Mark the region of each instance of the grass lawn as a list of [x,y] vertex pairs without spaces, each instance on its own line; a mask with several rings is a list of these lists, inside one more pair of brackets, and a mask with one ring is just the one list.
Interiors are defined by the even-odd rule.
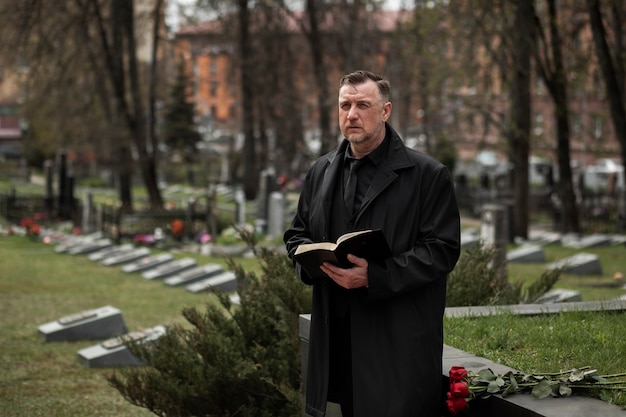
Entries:
[[[130,331],[182,321],[181,309],[187,306],[201,306],[214,300],[208,293],[194,294],[182,288],[171,288],[159,281],[144,280],[139,274],[129,274],[122,272],[120,267],[107,267],[98,265],[85,257],[54,253],[54,247],[31,241],[26,237],[0,237],[0,327],[2,335],[0,339],[0,415],[4,417],[27,417],[44,416],[48,417],[111,416],[122,417],[154,415],[146,410],[131,405],[115,390],[107,385],[105,378],[113,369],[86,368],[78,362],[77,351],[99,342],[94,341],[60,342],[45,342],[38,334],[38,326],[75,312],[111,305],[121,310]],[[205,259],[200,264],[216,262],[226,265],[224,259]],[[250,264],[251,260],[242,260],[242,264]]]
[[[118,267],[104,267],[90,261],[86,257],[56,254],[53,247],[21,237],[0,237],[0,362],[3,371],[0,375],[0,416],[12,417],[149,416],[154,414],[126,402],[117,391],[107,385],[105,378],[114,369],[91,369],[83,367],[77,360],[76,352],[97,342],[90,341],[45,343],[36,332],[39,325],[69,314],[110,304],[120,309],[130,331],[182,321],[181,309],[187,306],[200,306],[215,301],[210,294],[193,294],[182,288],[171,288],[158,281],[146,281],[138,274],[126,274]],[[519,317],[506,315],[473,319],[446,319],[445,324],[447,344],[526,372],[550,372],[587,365],[594,367],[602,374],[626,372],[626,322],[622,313],[570,313],[551,316]],[[583,252],[599,254],[604,274],[595,278],[563,274],[555,287],[578,290],[585,301],[610,299],[626,293],[621,283],[613,278],[616,271],[626,275],[626,246],[591,248]],[[508,264],[509,280],[529,283],[541,275],[544,265],[522,264]],[[547,262],[553,262],[581,251],[554,246],[545,247]],[[180,253],[175,256],[194,256],[200,264],[215,263],[226,265],[225,259]],[[626,405],[626,396],[619,392],[600,394],[607,401]],[[256,268],[256,260],[240,259],[245,268]]]

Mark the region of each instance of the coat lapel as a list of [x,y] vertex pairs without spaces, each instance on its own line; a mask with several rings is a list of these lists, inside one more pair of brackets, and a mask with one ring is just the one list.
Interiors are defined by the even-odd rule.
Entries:
[[371,184],[363,200],[357,216],[357,220],[377,196],[381,194],[398,176],[397,171],[412,166],[405,147],[403,143],[395,131],[389,126],[387,126],[387,134],[390,135],[390,141],[385,158],[386,160],[379,164],[377,171]]

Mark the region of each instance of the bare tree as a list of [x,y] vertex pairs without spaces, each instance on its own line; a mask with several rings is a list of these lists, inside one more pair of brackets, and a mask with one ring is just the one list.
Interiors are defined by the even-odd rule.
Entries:
[[[90,97],[90,102],[99,108],[83,106],[83,114],[99,115],[109,126],[108,132],[111,136],[101,138],[113,142],[108,145],[114,149],[121,203],[125,209],[132,209],[131,179],[133,172],[132,148],[137,154],[140,168],[152,207],[162,207],[163,203],[156,181],[156,146],[148,146],[147,139],[155,140],[154,130],[146,128],[153,122],[147,122],[145,113],[147,97],[137,55],[134,1],[111,0],[108,10],[103,9],[105,2],[94,0],[67,0],[61,1],[31,0],[27,2],[3,2],[8,31],[7,43],[17,46],[20,56],[29,66],[30,85],[48,86],[45,90],[29,88],[26,101],[32,103],[56,99],[55,105],[62,108],[69,102],[75,102],[77,96],[72,94],[79,90],[78,96]],[[154,33],[159,34],[159,25],[162,19],[163,0],[156,0],[152,23],[156,26]],[[69,77],[73,78],[82,89],[71,88],[64,91],[64,83],[58,82]],[[42,122],[36,106],[29,106],[36,121]],[[154,47],[158,48],[158,35],[153,40]],[[154,106],[149,103],[148,108],[153,110]]]
[[599,0],[587,0],[587,4],[596,51],[602,75],[605,83],[611,117],[616,135],[621,146],[621,157],[623,165],[626,166],[626,100],[624,84],[626,80],[624,65],[626,53],[624,33],[622,32],[625,19],[624,15],[623,2],[615,1],[610,2],[607,13],[613,23],[611,26],[612,44],[608,43],[611,37],[605,27],[601,4]]
[[513,30],[513,76],[511,82],[511,129],[510,133],[512,161],[514,165],[514,176],[513,205],[514,209],[513,222],[513,231],[515,235],[524,238],[528,238],[529,217],[528,202],[529,193],[528,162],[530,151],[531,109],[531,97],[530,93],[531,75],[531,62],[534,34],[534,11],[533,2],[525,0],[515,0],[515,16]]
[[567,90],[567,79],[561,46],[563,42],[559,29],[556,0],[547,0],[548,11],[547,30],[543,28],[540,18],[536,18],[537,28],[537,46],[535,50],[535,60],[540,75],[545,82],[554,102],[557,131],[557,149],[559,174],[558,195],[560,201],[561,217],[560,229],[564,233],[571,232],[580,233],[580,227],[576,199],[574,191],[570,158],[570,129],[569,118],[570,114]]

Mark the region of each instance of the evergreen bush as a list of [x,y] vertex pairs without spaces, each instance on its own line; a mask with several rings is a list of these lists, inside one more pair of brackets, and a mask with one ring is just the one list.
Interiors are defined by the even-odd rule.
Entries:
[[299,314],[311,312],[311,290],[299,280],[288,257],[265,248],[257,248],[254,234],[242,232],[242,237],[253,249],[260,261],[262,273],[258,276],[254,273],[245,271],[231,259],[228,264],[237,276],[240,302],[234,305],[227,294],[218,294],[219,304],[207,304],[205,312],[194,308],[183,308],[183,315],[188,323],[169,327],[167,333],[151,346],[129,343],[129,348],[146,365],[122,369],[106,379],[131,403],[148,409],[159,416],[191,416],[292,417],[301,413],[301,381],[298,328]]
[[448,276],[446,304],[448,307],[459,306],[469,306],[502,305],[534,302],[557,282],[562,271],[558,269],[546,270],[541,276],[526,287],[519,283],[511,283],[506,274],[501,274],[498,265],[494,265],[495,249],[482,245],[476,245],[469,248],[462,253],[456,267]]

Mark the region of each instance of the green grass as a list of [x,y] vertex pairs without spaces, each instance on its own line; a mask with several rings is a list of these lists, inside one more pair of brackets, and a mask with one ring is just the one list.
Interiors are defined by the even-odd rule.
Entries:
[[[626,372],[626,322],[623,312],[573,312],[553,315],[529,316],[517,316],[510,314],[476,318],[445,318],[445,343],[449,345],[527,373],[555,372],[589,365],[603,375]],[[584,301],[607,300],[626,294],[625,283],[614,278],[616,271],[626,275],[626,249],[623,245],[585,249],[584,251],[554,245],[543,248],[548,263],[568,257],[580,252],[598,254],[602,268],[602,276],[580,276],[563,273],[554,288],[572,289],[579,291]],[[509,280],[527,284],[538,277],[546,269],[544,264],[530,264],[508,263]],[[604,391],[596,394],[604,400],[626,408],[626,393],[617,391]]]
[[[77,351],[98,341],[58,342],[44,342],[38,334],[38,326],[65,315],[106,305],[111,305],[121,310],[129,331],[182,321],[181,309],[188,306],[202,306],[214,300],[214,296],[207,294],[193,294],[182,288],[171,288],[158,281],[145,280],[138,274],[126,274],[118,267],[102,267],[84,257],[55,253],[53,247],[21,237],[0,237],[0,327],[2,336],[0,340],[0,415],[6,417],[29,416],[63,417],[70,416],[147,416],[152,414],[125,401],[117,391],[107,385],[105,378],[113,369],[86,368],[78,362]],[[202,258],[202,264],[214,262],[225,265],[225,259]],[[240,263],[252,267],[253,260],[242,259]]]

